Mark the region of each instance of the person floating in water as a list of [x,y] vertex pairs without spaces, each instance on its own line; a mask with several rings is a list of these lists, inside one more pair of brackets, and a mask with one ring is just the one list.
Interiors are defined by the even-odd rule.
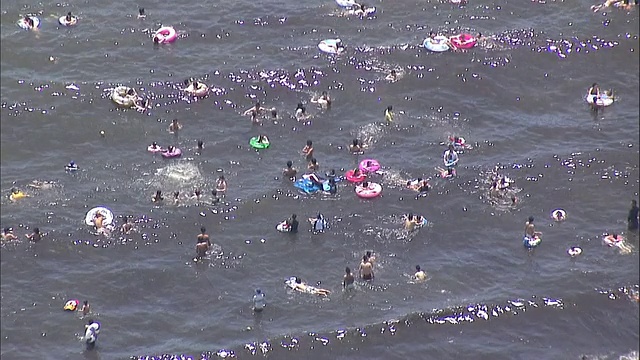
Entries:
[[389,105],[386,109],[384,113],[385,120],[388,124],[389,123],[393,122],[395,114],[393,112],[393,106]]
[[326,289],[312,287],[303,282],[300,278],[296,276],[293,285],[294,289],[301,292],[309,292],[316,295],[323,296],[328,296],[330,293],[330,291]]
[[330,108],[331,104],[331,99],[327,93],[326,91],[323,91],[320,97],[316,99],[312,99],[311,101],[312,103],[316,103],[322,107],[323,108]]
[[266,305],[266,303],[265,294],[260,290],[262,289],[256,289],[256,292],[252,299],[253,301],[253,308],[254,312],[262,312]]
[[627,220],[628,222],[628,230],[638,230],[639,226],[639,209],[636,200],[632,200],[631,203],[631,207],[629,211]]
[[387,75],[385,79],[390,82],[394,82],[398,80],[398,75],[396,70],[394,69],[392,69],[388,75]]
[[356,287],[354,285],[355,279],[349,267],[345,267],[345,274],[343,280],[343,287],[344,291],[347,291],[352,290]]
[[211,244],[208,233],[207,235],[206,233],[206,229],[205,227],[201,227],[201,232],[197,237],[196,252],[198,257],[201,258],[206,256],[206,252],[208,251],[211,246]]
[[32,230],[34,231],[30,234],[25,234],[25,237],[30,241],[35,243],[39,242],[42,238],[43,235],[40,233],[40,229],[37,227],[36,227]]
[[11,194],[9,195],[9,199],[14,202],[21,199],[28,197],[30,197],[31,196],[27,194],[15,187],[11,189]]
[[309,218],[309,222],[311,223],[312,229],[315,232],[320,232],[324,231],[327,226],[327,223],[324,217],[321,213],[318,213],[317,217],[313,218]]

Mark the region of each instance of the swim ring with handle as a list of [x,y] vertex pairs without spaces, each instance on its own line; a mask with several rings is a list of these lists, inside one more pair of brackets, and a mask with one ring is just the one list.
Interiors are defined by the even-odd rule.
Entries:
[[198,82],[198,87],[194,89],[193,83],[187,87],[184,91],[194,96],[198,97],[202,97],[206,95],[207,95],[209,89],[207,85],[201,82]]
[[95,226],[94,221],[94,217],[99,211],[105,218],[103,221],[103,225],[109,225],[113,223],[114,216],[110,209],[105,207],[99,206],[95,207],[88,211],[85,217],[85,224],[91,226]]
[[461,33],[461,34],[449,37],[449,42],[457,49],[469,49],[474,47],[477,43],[477,39],[473,35],[466,33]]
[[359,176],[354,176],[354,170],[352,169],[347,171],[346,170],[345,176],[346,180],[352,183],[359,183],[363,181],[367,178],[366,174],[364,172],[360,172]]
[[172,150],[174,151],[169,152],[166,148],[165,151],[161,153],[162,157],[167,158],[171,158],[180,157],[182,153],[180,149],[176,147]]
[[585,98],[585,99],[588,104],[594,104],[594,98],[595,100],[596,105],[606,107],[612,105],[614,102],[614,97],[610,97],[605,94],[606,93],[601,93],[600,97],[598,98],[594,95],[590,95],[588,92]]
[[448,39],[444,36],[440,35],[433,38],[426,38],[423,42],[423,46],[428,50],[435,52],[444,52],[449,50],[450,48],[447,43]]
[[29,30],[36,29],[40,27],[40,20],[37,16],[31,15],[26,15],[33,21],[33,25],[32,27],[27,24],[24,19],[24,18],[19,19],[17,23],[17,25],[21,28],[25,30]]
[[58,20],[60,25],[67,26],[75,26],[78,22],[78,18],[75,16],[71,16],[71,20],[69,21],[67,21],[66,16],[65,14],[65,16],[61,16]]
[[363,198],[374,198],[380,195],[382,191],[382,187],[381,185],[376,183],[370,182],[366,188],[361,184],[355,187],[355,191],[357,196]]
[[342,48],[337,48],[337,44],[339,43],[339,39],[326,39],[321,41],[318,45],[318,47],[321,51],[329,54],[338,55],[343,52]]
[[137,94],[132,95],[128,95],[128,92],[131,88],[124,86],[118,86],[112,90],[111,96],[111,100],[115,103],[120,106],[127,107],[133,107],[137,98]]
[[359,164],[359,168],[361,172],[366,173],[375,172],[379,170],[381,166],[380,167],[380,163],[376,160],[372,159],[363,159]]
[[63,308],[66,311],[75,311],[79,305],[80,304],[79,300],[75,299],[71,299],[66,302]]
[[270,145],[269,139],[265,137],[265,140],[267,141],[261,142],[258,141],[259,137],[252,137],[249,141],[250,146],[256,149],[267,149]]
[[575,247],[570,247],[567,251],[568,255],[572,256],[573,257],[581,254],[582,253],[582,249],[580,247],[574,246]]
[[166,26],[164,26],[160,28],[155,32],[154,37],[159,39],[158,43],[161,44],[171,43],[175,41],[177,38],[177,34],[176,30],[172,27]]

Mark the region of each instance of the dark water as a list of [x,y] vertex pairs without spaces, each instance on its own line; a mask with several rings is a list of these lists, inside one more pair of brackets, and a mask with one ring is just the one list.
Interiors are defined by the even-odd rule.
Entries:
[[[629,201],[638,197],[639,76],[638,11],[611,10],[593,14],[590,1],[477,2],[461,8],[440,2],[374,2],[379,12],[371,19],[338,17],[333,2],[292,2],[75,3],[67,4],[2,2],[1,189],[7,196],[12,185],[25,189],[33,196],[13,204],[3,196],[1,226],[13,226],[21,241],[2,245],[1,355],[3,359],[115,359],[180,356],[198,358],[266,356],[273,359],[541,359],[613,359],[638,357],[638,302],[629,299],[639,285],[638,236],[625,230]],[[380,160],[385,174],[375,177],[384,187],[383,197],[367,201],[357,199],[351,186],[341,183],[337,196],[302,196],[280,173],[287,159],[300,168],[307,167],[299,152],[310,138],[322,171],[348,169],[366,156]],[[448,134],[463,135],[474,147],[462,153],[456,180],[431,179],[434,191],[420,199],[401,185],[409,178],[435,176]],[[418,46],[431,28],[447,34],[481,32],[494,40],[469,52],[433,54]],[[224,205],[213,207],[191,201],[155,206],[148,200],[155,190],[189,192],[200,186],[208,193],[221,173],[230,183]],[[85,212],[98,204],[111,208],[120,224],[123,214],[135,218],[137,231],[130,235],[95,236],[84,224]],[[102,329],[96,350],[88,353],[79,341],[85,319],[61,310],[69,298],[87,299]],[[376,280],[371,284],[360,284],[353,295],[341,294],[343,267],[356,268],[365,249],[377,253]],[[495,165],[516,182],[518,205],[493,204],[488,198],[488,173]],[[117,110],[108,97],[109,89],[119,84],[133,86],[152,100],[151,111]],[[303,220],[298,236],[277,233],[274,226],[295,211],[302,220],[322,211],[332,224],[325,234],[311,234]],[[582,98],[593,81],[617,92],[617,103],[594,116]],[[282,281],[293,274],[334,291],[325,299],[287,292]],[[279,110],[280,119],[256,126],[240,114],[256,100]],[[195,102],[177,90],[184,77],[199,77],[216,90]],[[193,263],[195,235],[205,225],[217,246],[210,259]],[[530,252],[522,247],[522,223],[531,215],[544,233],[542,245]],[[180,146],[185,154],[181,160],[166,160],[144,151],[152,141]],[[175,26],[181,37],[173,44],[154,48],[149,35],[162,24]],[[347,53],[337,58],[318,53],[318,41],[338,36],[348,45]],[[431,224],[411,234],[401,230],[400,216],[409,212],[425,215]],[[14,22],[26,12],[37,12],[44,21],[38,33],[21,31]],[[252,314],[250,298],[258,286],[267,294],[268,307],[260,316]],[[602,235],[620,231],[627,239],[628,252],[602,245]],[[335,100],[329,112],[316,109],[308,99],[326,89]],[[260,133],[270,136],[272,147],[259,153],[249,148],[248,139]],[[355,136],[370,143],[365,156],[351,156],[345,148]],[[59,28],[56,18],[71,10],[81,17],[76,28]],[[37,226],[48,234],[40,244],[27,244],[23,236]],[[300,100],[314,117],[305,123],[290,118]],[[427,283],[413,283],[409,277],[417,263],[430,275]],[[52,190],[28,190],[33,179],[55,181]],[[548,214],[557,207],[567,210],[568,221],[554,224]],[[387,105],[393,105],[397,117],[391,126],[380,125]],[[171,119],[179,118],[185,128],[175,137],[166,131]],[[402,69],[402,80],[391,84],[383,79],[392,68]],[[61,169],[71,159],[83,170],[70,176]],[[582,246],[583,254],[573,259],[566,255],[568,246]],[[143,22],[134,17],[139,4],[149,15]],[[196,139],[206,142],[202,155],[195,154]]]

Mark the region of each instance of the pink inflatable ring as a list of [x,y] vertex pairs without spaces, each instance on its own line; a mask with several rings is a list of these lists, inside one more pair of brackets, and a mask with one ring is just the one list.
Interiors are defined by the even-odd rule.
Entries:
[[382,191],[382,187],[380,184],[374,183],[370,182],[372,183],[368,183],[366,187],[362,184],[358,185],[355,187],[355,191],[358,197],[365,198],[372,198],[376,197],[380,195]]
[[177,35],[176,30],[172,27],[168,27],[164,26],[159,29],[156,32],[153,38],[154,42],[161,44],[171,43],[175,41],[177,39]]
[[476,44],[477,43],[477,39],[472,35],[467,33],[461,33],[461,34],[454,36],[450,37],[449,40],[450,42],[455,48],[460,49],[468,49],[473,48]]
[[359,168],[362,172],[366,173],[379,171],[378,170],[380,169],[380,165],[378,161],[373,159],[364,159],[366,160],[362,160],[359,164]]
[[165,151],[161,153],[162,157],[167,158],[181,157],[181,149],[177,148],[173,148],[173,150],[172,151],[166,150]]
[[354,176],[354,170],[352,169],[353,170],[348,170],[345,174],[345,176],[346,180],[352,183],[359,183],[365,180],[367,176],[362,172],[360,172],[358,176]]

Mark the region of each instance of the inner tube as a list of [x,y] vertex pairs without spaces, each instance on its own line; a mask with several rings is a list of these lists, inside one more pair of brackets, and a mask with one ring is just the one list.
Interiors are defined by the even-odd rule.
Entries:
[[316,192],[321,190],[319,186],[317,184],[306,178],[301,178],[294,182],[294,186],[299,189],[308,194],[312,194]]
[[360,172],[358,176],[354,176],[354,170],[353,169],[346,171],[345,176],[345,177],[349,182],[354,183],[359,183],[363,181],[367,178],[366,174],[362,172]]
[[524,236],[523,240],[523,244],[525,247],[530,249],[535,247],[538,246],[541,241],[541,238],[538,236],[533,237],[535,238],[531,238],[527,236]]
[[290,231],[290,227],[288,225],[286,220],[280,223],[276,226],[276,229],[281,232],[288,232]]
[[370,16],[376,13],[376,7],[371,7],[365,8],[364,12],[360,7],[355,8],[351,9],[346,12],[350,15],[363,16]]
[[17,25],[21,28],[25,30],[29,30],[36,29],[40,27],[40,20],[37,16],[31,15],[26,16],[31,19],[33,22],[33,26],[29,26],[25,20],[26,19],[22,18],[18,20]]
[[206,95],[207,95],[209,89],[207,85],[201,82],[198,82],[198,88],[194,89],[193,84],[192,84],[184,90],[186,92],[194,96],[198,97],[202,97]]
[[572,247],[570,247],[567,251],[568,255],[572,256],[573,257],[581,254],[582,253],[582,249],[580,247],[574,246]]
[[60,25],[67,26],[74,26],[77,24],[78,20],[78,18],[74,16],[71,16],[71,20],[69,21],[67,21],[66,16],[62,16],[58,19],[60,24]]
[[180,151],[182,150],[176,147],[172,150],[174,151],[169,152],[168,149],[165,149],[165,151],[161,153],[161,156],[165,158],[171,158],[180,157],[182,152]]
[[115,103],[120,106],[127,107],[131,107],[135,106],[135,103],[137,99],[137,95],[134,90],[134,95],[128,95],[128,92],[131,88],[124,86],[119,86],[114,88],[111,94],[111,100]]
[[557,209],[553,211],[552,210],[551,217],[552,219],[558,222],[563,221],[566,219],[566,212],[562,209]]
[[622,244],[622,243],[624,240],[624,238],[620,235],[617,236],[617,238],[614,238],[612,234],[605,236],[603,239],[604,242],[610,246],[616,245],[615,246]]
[[250,146],[256,149],[267,149],[270,145],[270,143],[268,139],[266,139],[266,142],[260,142],[258,141],[259,137],[252,137],[249,141]]
[[348,8],[357,5],[357,4],[355,1],[351,0],[336,0],[336,2],[338,6]]
[[177,38],[177,34],[175,29],[172,27],[164,26],[160,28],[159,28],[154,35],[154,38],[157,38],[159,44],[163,44],[170,43],[174,42]]
[[588,94],[585,97],[586,102],[589,104],[593,105],[595,99],[595,104],[598,106],[606,107],[612,105],[614,102],[614,97],[610,97],[605,94],[606,93],[601,93],[600,97],[598,98],[597,96]]
[[380,165],[378,161],[373,159],[363,159],[359,164],[359,169],[364,173],[368,173],[377,171],[380,169]]
[[66,302],[63,308],[66,311],[75,311],[79,305],[80,304],[79,300],[75,299],[71,299]]
[[85,217],[85,223],[89,226],[95,226],[93,220],[95,216],[98,212],[102,213],[105,217],[103,221],[103,225],[108,225],[112,224],[114,217],[112,211],[105,207],[98,206],[88,211]]
[[321,51],[329,54],[338,55],[342,53],[344,48],[338,48],[337,45],[339,43],[339,39],[326,39],[321,41],[318,45],[318,47]]
[[366,188],[360,184],[355,187],[355,191],[357,196],[363,198],[374,198],[380,195],[382,191],[382,187],[381,185],[376,183],[370,182],[368,187]]
[[423,46],[428,50],[435,52],[444,52],[450,49],[449,45],[447,44],[448,38],[444,36],[440,35],[433,38],[426,38],[423,42]]
[[97,339],[98,335],[100,331],[100,323],[98,322],[94,322],[89,325],[86,328],[84,339],[86,343],[90,344],[95,342]]
[[162,148],[161,146],[153,147],[153,145],[149,145],[147,149],[148,152],[156,153],[159,152],[164,152],[168,150]]
[[26,197],[26,194],[24,192],[20,191],[16,192],[18,193],[13,193],[10,195],[10,199],[13,200],[18,200]]
[[449,40],[453,47],[459,49],[468,49],[472,48],[476,45],[477,41],[473,35],[466,33],[462,33],[455,36],[450,37]]

